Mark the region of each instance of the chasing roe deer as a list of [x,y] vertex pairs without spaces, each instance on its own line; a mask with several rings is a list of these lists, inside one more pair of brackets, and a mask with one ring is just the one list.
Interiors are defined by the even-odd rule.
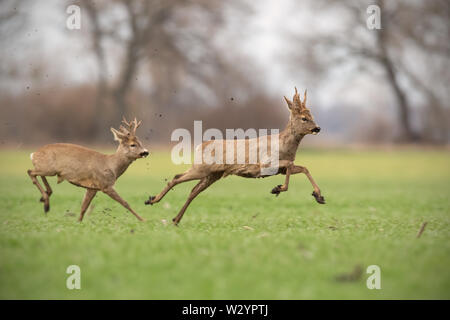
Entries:
[[[196,163],[186,172],[176,175],[157,196],[150,196],[145,203],[152,205],[160,201],[170,189],[180,183],[193,180],[200,180],[192,190],[186,202],[172,222],[176,225],[179,223],[192,200],[203,191],[216,181],[229,175],[235,175],[248,178],[261,178],[277,174],[282,174],[286,175],[284,184],[272,188],[271,193],[277,195],[288,190],[290,174],[304,173],[312,185],[314,190],[312,194],[318,203],[324,204],[325,202],[320,190],[306,167],[294,165],[295,156],[300,142],[306,134],[318,134],[320,130],[306,105],[306,90],[302,102],[296,88],[292,101],[284,97],[290,111],[289,121],[285,129],[279,134],[270,137],[266,143],[270,149],[274,141],[278,143],[278,168],[273,172],[268,174],[264,169],[267,165],[262,162],[252,163],[249,159],[250,150],[255,149],[258,155],[260,147],[259,140],[266,137],[262,137],[242,140],[215,140],[205,142],[199,145],[202,157],[200,163]],[[236,160],[239,152],[244,152],[245,156],[244,163],[224,161],[217,161],[217,155],[205,154],[204,150],[210,149],[211,145],[218,146],[222,153],[221,157],[226,153],[226,149],[232,147],[234,151],[234,160]],[[237,148],[239,141],[241,146]]]
[[[114,154],[110,155],[106,155],[78,145],[61,143],[45,145],[35,152],[30,155],[35,170],[28,170],[28,174],[42,195],[40,201],[44,203],[44,209],[45,213],[49,211],[49,199],[52,193],[52,190],[45,176],[58,176],[58,184],[66,180],[75,185],[87,189],[82,205],[79,220],[81,222],[88,207],[98,191],[102,191],[113,199],[120,203],[140,220],[144,221],[114,189],[114,185],[116,181],[125,171],[132,162],[139,158],[145,157],[149,154],[148,150],[143,147],[136,135],[136,129],[140,126],[141,122],[137,122],[136,118],[131,122],[127,122],[124,117],[123,122],[128,128],[121,125],[119,130],[111,128],[115,140],[119,142],[119,146]],[[37,179],[37,176],[40,176],[45,186],[46,190],[44,190]]]

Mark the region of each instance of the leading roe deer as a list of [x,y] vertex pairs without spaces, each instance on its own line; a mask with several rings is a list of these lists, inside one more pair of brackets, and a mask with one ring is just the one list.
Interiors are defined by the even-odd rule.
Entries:
[[[229,175],[235,175],[248,178],[261,178],[277,174],[282,174],[286,176],[284,184],[272,188],[271,193],[277,195],[288,190],[289,178],[291,174],[303,173],[307,176],[314,189],[312,194],[318,203],[324,204],[325,202],[320,190],[306,167],[294,165],[295,156],[300,142],[305,135],[320,133],[320,128],[316,124],[309,110],[306,106],[306,90],[302,102],[296,87],[292,102],[284,96],[290,111],[289,121],[285,129],[279,134],[270,137],[267,142],[268,149],[272,145],[272,141],[278,142],[278,168],[273,172],[268,174],[265,170],[266,165],[260,160],[256,163],[249,162],[249,154],[244,151],[248,150],[257,149],[256,153],[259,154],[260,148],[259,140],[264,137],[241,140],[214,140],[205,142],[199,146],[202,154],[201,163],[196,163],[186,172],[176,175],[157,196],[150,196],[145,203],[152,205],[160,201],[170,189],[180,183],[193,180],[200,180],[191,192],[186,202],[178,214],[173,220],[174,225],[179,223],[192,200],[203,191],[216,181]],[[237,152],[244,152],[245,156],[244,164],[240,164],[235,161],[231,164],[227,161],[217,161],[217,155],[206,155],[204,151],[209,147],[217,145],[223,154],[219,157],[224,156],[227,148],[234,147],[234,161],[238,156]],[[241,146],[237,148],[239,141]]]
[[[141,123],[136,120],[127,122],[124,117],[123,122],[128,128],[121,125],[119,130],[111,128],[115,140],[119,142],[119,146],[115,154],[110,155],[106,155],[84,147],[72,144],[61,143],[45,145],[35,152],[30,155],[33,164],[36,169],[28,171],[29,176],[42,195],[40,201],[44,203],[44,211],[49,212],[49,199],[52,193],[52,190],[45,176],[58,176],[58,184],[66,180],[75,185],[87,189],[82,205],[79,220],[81,222],[88,207],[98,191],[103,192],[118,202],[135,215],[137,219],[144,221],[113,188],[116,181],[125,171],[132,162],[139,158],[145,157],[149,154],[148,150],[143,147],[136,135],[136,130]],[[37,176],[40,176],[45,186],[46,190],[44,190],[37,179]]]

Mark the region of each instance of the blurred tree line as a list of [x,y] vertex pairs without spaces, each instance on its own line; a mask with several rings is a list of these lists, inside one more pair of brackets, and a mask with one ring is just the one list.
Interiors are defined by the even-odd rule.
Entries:
[[[323,80],[328,73],[341,72],[336,77],[344,83],[354,77],[365,73],[371,81],[383,83],[387,90],[379,92],[380,95],[388,94],[392,96],[391,104],[396,110],[394,128],[388,128],[382,115],[376,115],[373,123],[374,127],[371,139],[376,140],[378,135],[385,134],[386,130],[395,131],[395,135],[389,136],[401,142],[435,142],[446,143],[449,139],[449,93],[448,89],[450,82],[450,2],[437,0],[429,1],[359,1],[345,0],[336,2],[319,0],[314,3],[315,12],[321,12],[321,16],[326,19],[326,14],[332,12],[340,17],[342,22],[327,29],[311,33],[307,32],[295,32],[291,35],[297,42],[306,44],[306,50],[295,51],[299,66],[309,65],[308,70],[314,73]],[[376,5],[380,10],[381,30],[368,31],[367,22],[369,12],[365,10],[371,5]],[[352,90],[347,85],[343,85],[342,90]],[[342,70],[349,67],[348,77]],[[383,116],[388,119],[392,114]],[[414,105],[417,100],[422,101]]]
[[[258,65],[253,58],[239,49],[248,39],[247,26],[258,6],[247,0],[216,0],[94,0],[53,2],[64,20],[67,16],[64,9],[73,3],[81,7],[82,28],[78,31],[62,30],[83,53],[75,59],[89,61],[88,73],[94,75],[87,81],[68,83],[65,73],[74,66],[58,65],[59,54],[49,59],[38,54],[29,38],[40,31],[30,17],[30,1],[0,0],[0,94],[0,112],[3,122],[0,130],[3,145],[11,142],[30,143],[64,141],[103,143],[112,141],[108,128],[119,124],[122,115],[143,119],[142,139],[156,143],[167,143],[173,129],[181,127],[191,129],[194,120],[203,120],[204,128],[282,128],[288,118],[281,97],[291,93],[293,88],[287,88],[277,94],[271,93],[267,79],[271,66]],[[379,106],[368,100],[366,105],[345,105],[338,95],[331,105],[314,106],[314,113],[321,126],[328,130],[330,140],[341,133],[342,141],[448,143],[450,114],[448,101],[450,32],[448,1],[375,1],[381,9],[381,30],[368,30],[366,26],[366,9],[373,1],[321,1],[284,1],[290,8],[293,28],[280,29],[279,37],[284,45],[281,55],[274,64],[282,65],[289,80],[309,84],[308,90],[315,92],[325,90],[328,83],[337,83],[347,92],[352,90],[352,78],[364,76],[381,88],[379,95],[385,97],[386,106]],[[310,12],[308,21],[295,18],[295,12],[303,10],[307,6]],[[331,19],[331,26],[317,27],[325,19]],[[52,27],[61,29],[66,25],[64,21]],[[52,68],[60,71],[49,75]],[[233,35],[224,38],[224,32]]]

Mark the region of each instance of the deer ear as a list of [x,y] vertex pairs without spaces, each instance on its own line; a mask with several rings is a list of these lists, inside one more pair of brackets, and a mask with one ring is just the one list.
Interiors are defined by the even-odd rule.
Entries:
[[287,99],[285,95],[284,98],[288,106],[289,110],[292,110],[293,106],[293,104],[288,98]]
[[119,141],[120,143],[124,137],[124,135],[122,133],[111,127],[111,129],[110,127],[112,134],[113,132],[114,139],[115,141]]

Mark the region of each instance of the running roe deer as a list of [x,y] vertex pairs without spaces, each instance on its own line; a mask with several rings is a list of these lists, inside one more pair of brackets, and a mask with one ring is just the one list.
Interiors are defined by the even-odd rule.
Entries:
[[[216,181],[229,175],[235,175],[248,178],[262,178],[276,174],[285,174],[285,184],[274,187],[270,193],[277,195],[288,190],[289,180],[290,175],[300,173],[304,173],[307,177],[312,185],[314,190],[312,194],[318,203],[324,204],[325,202],[320,190],[306,167],[294,165],[295,156],[300,142],[305,135],[310,134],[316,134],[320,132],[320,127],[317,126],[310,112],[306,107],[306,90],[303,101],[301,101],[296,87],[295,92],[292,102],[284,96],[290,111],[290,116],[289,121],[286,127],[281,133],[276,136],[272,136],[278,143],[278,171],[267,175],[263,170],[266,165],[261,162],[252,165],[248,158],[249,154],[245,153],[245,164],[240,164],[236,163],[228,164],[224,161],[217,162],[215,156],[205,155],[203,152],[210,144],[221,145],[219,149],[225,153],[227,146],[230,143],[236,146],[239,140],[214,140],[205,142],[200,145],[202,152],[202,162],[198,164],[194,164],[189,170],[181,174],[176,175],[157,196],[150,196],[145,203],[152,205],[160,201],[170,189],[180,183],[193,180],[200,180],[197,185],[193,188],[186,202],[177,215],[173,220],[174,225],[178,225],[191,201],[199,194]],[[236,161],[237,156],[237,152],[249,150],[256,144],[259,152],[259,138],[245,139],[240,149],[234,149],[234,158]],[[269,148],[273,139],[269,139],[267,143]]]
[[[136,135],[136,129],[140,126],[141,122],[137,122],[136,118],[131,122],[127,122],[124,117],[123,122],[128,128],[121,125],[119,130],[111,128],[115,140],[119,142],[119,146],[114,154],[110,155],[106,155],[84,147],[72,144],[60,143],[46,145],[30,155],[33,164],[36,169],[27,171],[32,181],[42,194],[40,201],[44,203],[44,211],[46,214],[49,210],[49,199],[52,193],[52,190],[45,176],[58,176],[58,184],[66,180],[75,185],[87,189],[82,205],[79,220],[81,222],[88,207],[98,191],[103,192],[118,202],[136,216],[137,219],[144,221],[113,188],[116,181],[125,171],[132,162],[139,158],[145,157],[149,154],[148,150],[144,148]],[[37,176],[40,176],[45,186],[46,190],[44,190],[37,179]]]

